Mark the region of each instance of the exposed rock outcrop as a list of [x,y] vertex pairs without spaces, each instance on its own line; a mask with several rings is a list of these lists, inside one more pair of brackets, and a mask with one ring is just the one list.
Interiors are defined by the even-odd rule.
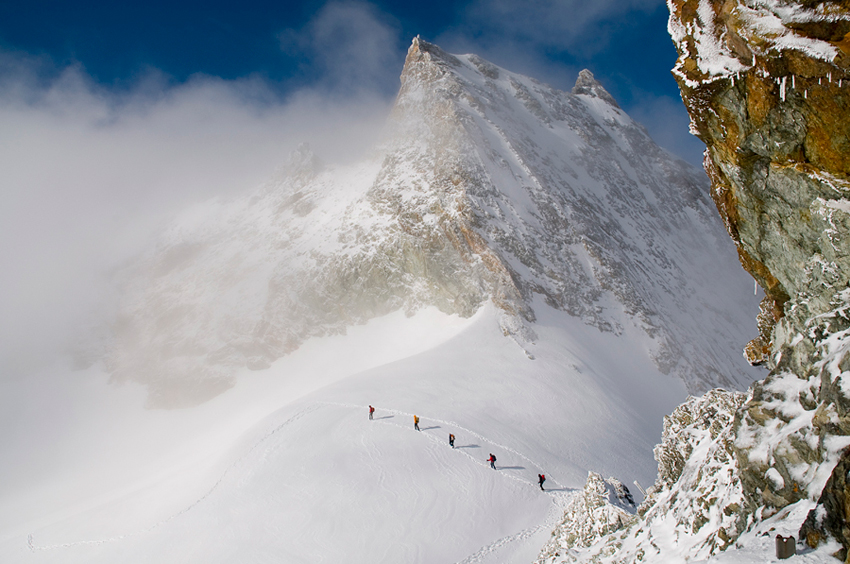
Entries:
[[731,545],[748,523],[741,510],[744,502],[737,463],[733,447],[732,421],[746,397],[742,393],[713,390],[700,397],[691,397],[664,420],[662,443],[653,451],[659,468],[655,484],[647,490],[645,499],[637,509],[637,517],[623,522],[626,526],[611,533],[593,537],[591,542],[567,545],[564,541],[583,527],[581,515],[567,513],[553,534],[553,539],[541,552],[540,562],[565,563],[592,562],[598,564],[628,564],[660,558],[671,561],[684,557],[703,559]]
[[[850,23],[850,5],[845,1],[711,0],[670,0],[670,30],[680,55],[674,71],[692,120],[691,131],[707,144],[705,166],[712,183],[712,196],[737,247],[741,262],[767,293],[765,311],[772,313],[774,322],[783,317],[791,306],[806,307],[814,316],[828,309],[834,291],[828,283],[848,280],[846,228],[850,171]],[[760,321],[760,339],[751,349],[752,360],[766,360],[770,346],[770,325],[766,317]]]
[[550,562],[561,561],[577,551],[592,546],[601,539],[622,529],[634,521],[635,507],[634,501],[627,487],[615,478],[604,479],[597,473],[589,472],[587,481],[583,489],[575,494],[567,506],[563,517],[553,533],[552,537],[537,559],[535,564],[546,564]]
[[817,499],[841,447],[847,444],[850,427],[844,385],[847,290],[850,273],[850,99],[850,3],[845,1],[735,0],[670,0],[670,31],[680,55],[674,71],[691,118],[693,132],[706,143],[705,167],[712,181],[712,196],[738,249],[741,262],[767,293],[759,320],[759,336],[747,348],[747,356],[754,362],[766,361],[773,373],[755,387],[736,424],[736,449],[749,513],[763,507],[777,509],[809,496]]
[[770,534],[775,519],[796,519],[820,498],[800,532],[814,544],[830,534],[844,544],[843,558],[850,544],[847,526],[846,461],[838,463],[850,441],[850,175],[850,3],[845,0],[667,0],[670,11],[669,30],[680,53],[674,72],[691,118],[691,131],[706,143],[705,166],[711,181],[711,195],[737,248],[741,264],[754,276],[766,293],[757,321],[758,336],[747,345],[745,355],[754,364],[765,363],[772,371],[766,379],[753,385],[745,402],[743,395],[714,392],[680,406],[666,421],[663,442],[656,450],[660,476],[637,512],[641,517],[623,533],[608,536],[568,562],[634,562],[658,555],[674,559],[703,558],[733,546],[746,530],[749,541]]
[[834,469],[821,494],[816,507],[809,513],[799,532],[799,538],[804,539],[807,545],[813,548],[817,547],[825,540],[828,535],[838,540],[844,547],[844,551],[835,556],[846,561],[848,555],[847,548],[850,544],[850,452],[845,452]]
[[712,183],[712,196],[738,249],[740,261],[766,291],[758,321],[759,335],[745,350],[751,362],[766,362],[772,374],[753,386],[750,396],[733,423],[734,444],[744,495],[743,517],[763,518],[797,501],[818,498],[844,447],[850,444],[850,392],[847,333],[850,302],[850,103],[850,3],[842,1],[744,0],[669,0],[671,33],[680,55],[674,71],[691,118],[693,132],[707,144],[705,166]]

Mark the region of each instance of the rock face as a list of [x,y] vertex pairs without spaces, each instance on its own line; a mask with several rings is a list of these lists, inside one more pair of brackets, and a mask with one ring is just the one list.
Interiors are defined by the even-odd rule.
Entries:
[[828,535],[840,541],[844,547],[844,552],[837,555],[841,560],[847,560],[847,548],[850,544],[850,453],[845,452],[834,469],[822,492],[816,508],[811,511],[800,529],[799,538],[804,539],[809,546],[813,548],[822,543]]
[[655,146],[642,126],[632,121],[588,71],[582,72],[572,93],[562,92],[471,55],[451,55],[416,38],[409,50],[385,142],[371,160],[346,167],[325,167],[306,149],[296,153],[279,177],[245,199],[202,205],[176,222],[147,257],[125,273],[127,281],[110,364],[116,378],[148,383],[153,405],[176,406],[200,402],[233,384],[234,367],[263,368],[314,336],[344,332],[346,327],[401,309],[409,313],[431,305],[447,313],[470,316],[488,299],[503,309],[502,331],[528,350],[534,339],[535,307],[551,307],[578,318],[591,327],[619,335],[636,329],[660,371],[681,377],[693,393],[717,386],[744,388],[756,375],[741,367],[733,344],[741,338],[748,308],[746,276],[726,259],[732,251],[706,195],[704,175]]
[[737,247],[740,261],[767,293],[758,320],[760,336],[748,345],[747,354],[752,362],[766,362],[772,373],[756,385],[733,423],[734,445],[744,496],[743,517],[765,517],[799,500],[817,500],[844,447],[850,444],[850,360],[847,356],[850,300],[850,119],[850,3],[841,1],[737,0],[670,0],[670,31],[680,55],[674,71],[692,120],[692,131],[706,143],[705,167],[712,181],[712,196]]
[[598,473],[590,472],[584,488],[573,497],[565,510],[564,516],[547,544],[536,561],[536,564],[544,564],[561,560],[576,550],[589,547],[604,537],[622,529],[634,520],[635,504],[627,487],[614,478],[604,479]]
[[761,338],[748,349],[753,361],[764,361],[769,353],[772,322],[781,318],[791,307],[803,305],[798,296],[805,295],[808,308],[815,316],[827,309],[834,293],[830,284],[846,281],[848,242],[839,234],[846,232],[848,179],[850,163],[850,34],[850,5],[845,1],[814,2],[770,0],[670,0],[671,18],[669,28],[680,55],[674,71],[692,120],[692,131],[707,144],[705,166],[712,182],[712,196],[737,247],[741,263],[759,282],[767,294],[764,310],[773,314],[760,320]]
[[744,501],[733,444],[732,422],[745,399],[744,393],[713,390],[700,397],[691,397],[664,419],[662,442],[653,451],[659,468],[655,484],[647,490],[645,499],[637,509],[637,515],[627,520],[615,531],[594,536],[589,542],[566,546],[563,539],[571,538],[571,531],[582,528],[585,518],[567,513],[553,534],[553,539],[561,539],[560,550],[553,548],[554,540],[541,551],[541,562],[564,563],[587,562],[613,564],[626,564],[657,559],[664,561],[677,561],[685,558],[701,560],[729,546],[747,526],[747,517],[741,513]]
[[748,396],[717,391],[687,402],[666,419],[663,441],[655,451],[659,466],[659,478],[638,510],[639,519],[624,532],[608,536],[566,562],[630,562],[653,558],[702,559],[733,546],[745,531],[751,538],[769,534],[773,521],[789,518],[819,500],[800,532],[813,546],[830,534],[848,548],[846,474],[848,462],[845,449],[850,441],[850,189],[850,2],[838,1],[770,0],[667,0],[670,11],[669,30],[680,54],[674,72],[691,118],[691,131],[706,143],[705,166],[711,181],[711,195],[737,248],[741,264],[754,276],[766,293],[756,323],[760,335],[746,346],[746,355],[753,364],[766,363],[771,375],[752,386]]

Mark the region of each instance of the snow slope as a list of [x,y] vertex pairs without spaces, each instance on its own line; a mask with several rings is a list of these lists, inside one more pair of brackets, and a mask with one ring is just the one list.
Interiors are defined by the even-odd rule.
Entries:
[[[685,396],[681,381],[660,374],[639,350],[622,349],[618,355],[605,354],[619,343],[611,333],[575,331],[580,322],[541,304],[534,361],[506,342],[497,327],[498,312],[490,305],[468,320],[427,309],[410,319],[398,314],[376,320],[346,335],[315,339],[268,369],[238,380],[238,385],[201,406],[180,410],[145,410],[141,386],[108,387],[103,372],[91,371],[9,384],[2,395],[3,408],[17,424],[2,426],[3,477],[0,493],[0,561],[29,562],[527,562],[533,560],[561,513],[569,491],[582,485],[589,468],[649,484],[656,470],[647,455],[660,432],[660,418]],[[538,491],[536,473],[547,473],[549,492]],[[496,453],[499,470],[491,470],[484,459]],[[413,431],[412,414],[420,415],[422,432]],[[368,422],[366,405],[376,405],[376,419]],[[449,432],[457,436],[456,450],[447,445]],[[14,408],[21,396],[29,398],[25,407]]]

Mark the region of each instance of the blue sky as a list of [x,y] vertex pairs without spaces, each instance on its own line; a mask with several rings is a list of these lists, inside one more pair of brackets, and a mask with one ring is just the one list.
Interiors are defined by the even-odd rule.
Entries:
[[327,2],[320,1],[164,2],[46,2],[0,2],[0,50],[19,59],[26,56],[42,83],[73,66],[108,95],[151,86],[151,76],[157,76],[157,89],[166,89],[200,76],[236,81],[252,78],[267,87],[266,98],[283,100],[304,88],[339,94],[355,89],[391,98],[395,93],[406,47],[417,33],[451,52],[474,52],[510,70],[528,74],[562,89],[570,88],[579,69],[590,68],[627,111],[646,125],[659,143],[695,164],[700,164],[701,144],[687,135],[687,121],[670,71],[676,55],[666,31],[667,10],[663,0],[596,0],[592,3],[576,0],[514,0]]

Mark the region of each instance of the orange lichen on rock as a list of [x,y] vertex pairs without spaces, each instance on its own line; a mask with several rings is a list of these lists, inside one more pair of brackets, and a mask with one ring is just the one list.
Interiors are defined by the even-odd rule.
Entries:
[[[832,254],[821,235],[826,226],[812,212],[819,198],[835,199],[843,196],[834,186],[821,180],[827,177],[846,181],[850,176],[850,61],[847,55],[850,29],[850,4],[846,0],[819,3],[818,12],[808,3],[800,2],[798,18],[785,18],[780,14],[766,14],[776,21],[788,21],[784,33],[763,31],[756,23],[770,7],[745,5],[737,0],[713,0],[706,4],[696,0],[670,0],[671,30],[680,55],[674,72],[697,136],[707,144],[705,167],[712,184],[712,195],[729,233],[738,246],[740,263],[753,275],[773,301],[777,317],[782,317],[785,301],[804,289],[805,281],[787,262],[799,263],[809,256]],[[781,230],[773,221],[783,217]],[[793,260],[782,253],[794,250]]]

